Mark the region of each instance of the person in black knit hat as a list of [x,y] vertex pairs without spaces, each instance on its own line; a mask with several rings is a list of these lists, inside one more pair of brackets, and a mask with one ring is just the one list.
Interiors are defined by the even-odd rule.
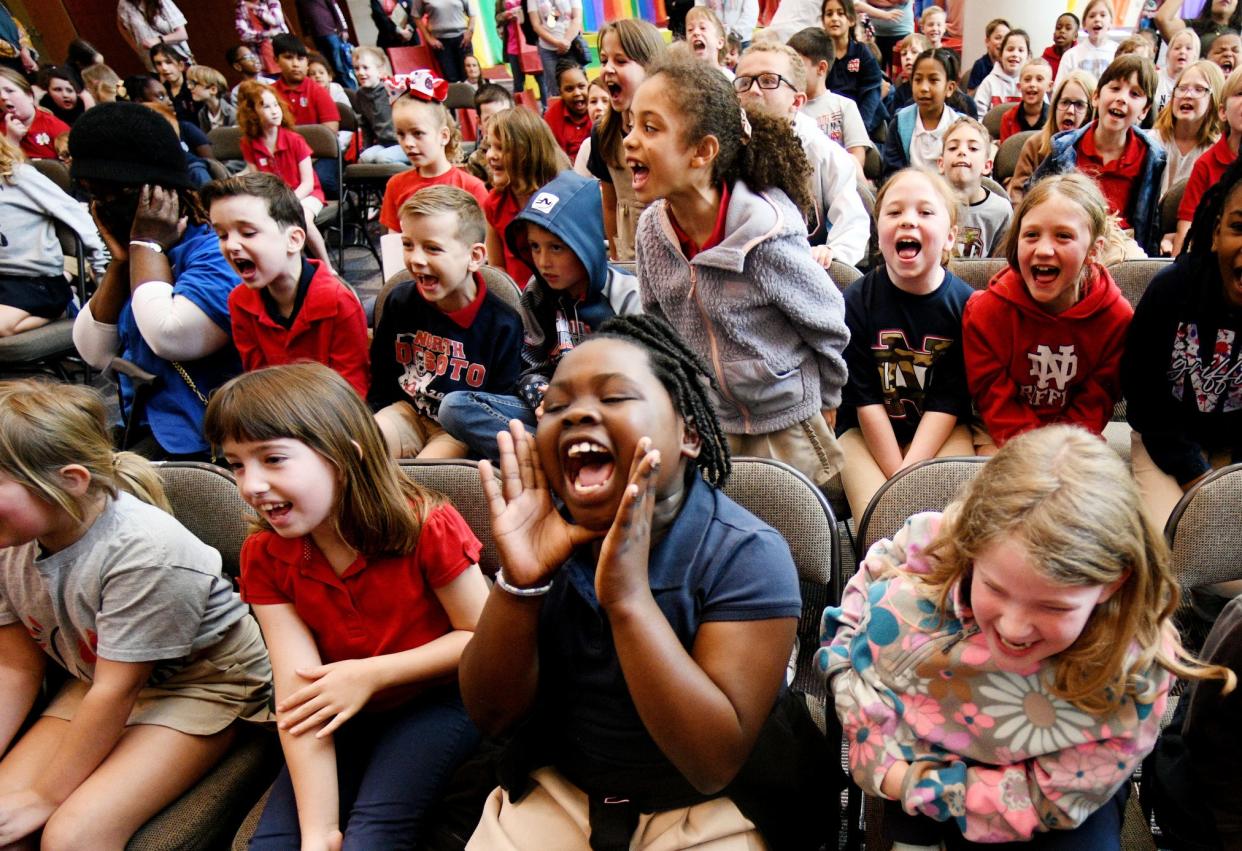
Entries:
[[101,284],[75,320],[73,338],[82,358],[97,369],[107,368],[118,356],[157,376],[155,383],[138,391],[128,377],[120,375],[124,415],[143,428],[128,435],[128,446],[156,458],[206,458],[210,454],[201,429],[207,395],[241,369],[231,340],[227,298],[239,279],[224,257],[191,185],[185,155],[176,136],[164,118],[146,107],[130,103],[109,103],[88,110],[75,124],[69,138],[73,177],[82,183],[92,200],[92,212],[112,258]]

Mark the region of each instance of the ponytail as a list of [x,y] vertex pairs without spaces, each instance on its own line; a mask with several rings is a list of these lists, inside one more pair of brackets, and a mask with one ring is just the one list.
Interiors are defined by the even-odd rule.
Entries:
[[113,454],[112,463],[115,487],[132,495],[140,500],[172,514],[173,508],[166,495],[162,479],[153,464],[147,459],[133,452],[125,451]]
[[814,209],[810,186],[812,171],[801,143],[786,120],[755,111],[747,113],[751,132],[749,141],[744,141],[733,166],[717,170],[720,177],[728,186],[740,179],[752,190],[758,191],[775,187],[786,194],[805,217]]

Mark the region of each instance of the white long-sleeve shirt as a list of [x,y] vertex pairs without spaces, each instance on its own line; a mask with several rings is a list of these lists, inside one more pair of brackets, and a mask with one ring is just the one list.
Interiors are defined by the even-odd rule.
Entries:
[[825,244],[832,249],[834,258],[850,264],[857,264],[865,255],[870,233],[870,220],[857,189],[858,170],[855,158],[820,130],[814,118],[799,112],[794,118],[794,130],[812,167],[812,194],[817,220],[830,222]]

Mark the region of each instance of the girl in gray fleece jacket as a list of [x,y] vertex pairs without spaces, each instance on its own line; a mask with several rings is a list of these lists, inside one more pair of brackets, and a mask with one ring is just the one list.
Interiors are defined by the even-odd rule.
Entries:
[[[827,273],[811,257],[803,211],[809,208],[809,166],[789,123],[758,115],[746,119],[732,86],[717,70],[692,62],[674,62],[660,68],[641,85],[633,100],[634,129],[625,139],[626,161],[633,171],[635,194],[650,205],[640,219],[636,241],[638,272],[644,312],[661,314],[710,365],[719,386],[713,400],[733,454],[777,458],[799,469],[821,486],[840,470],[842,457],[830,427],[847,377],[843,352],[849,338],[842,297]],[[733,86],[765,81],[742,77]]]

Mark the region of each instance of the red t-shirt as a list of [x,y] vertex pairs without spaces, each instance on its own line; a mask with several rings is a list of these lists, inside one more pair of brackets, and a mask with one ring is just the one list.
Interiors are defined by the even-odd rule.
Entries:
[[482,181],[455,165],[443,174],[435,177],[423,177],[415,167],[397,174],[390,178],[386,184],[379,222],[392,231],[400,232],[399,212],[401,205],[418,190],[427,186],[438,185],[456,186],[465,190],[475,197],[482,207],[488,199],[488,190]]
[[720,243],[724,237],[725,225],[730,193],[727,186],[721,185],[721,197],[718,209],[717,218],[712,231],[707,240],[702,246],[696,245],[691,238],[681,227],[672,214],[671,209],[667,208],[669,221],[677,237],[684,255],[687,259],[691,259],[699,253]]
[[[263,139],[242,138],[241,146],[244,160],[259,171],[276,175],[282,179],[294,191],[301,184],[300,164],[303,160],[312,158],[312,151],[308,143],[296,132],[283,127],[278,130],[276,151],[269,151]],[[314,185],[312,195],[319,200],[326,203],[324,194],[318,177],[312,169]]]
[[[518,255],[514,254],[506,238],[506,229],[524,206],[511,191],[505,189],[491,191],[484,205],[484,211],[487,222],[497,233],[503,246],[504,269],[521,289],[525,288],[533,274],[532,270]],[[526,241],[523,234],[519,239],[520,245]]]
[[571,161],[575,159],[582,142],[590,136],[593,127],[589,117],[586,113],[579,119],[575,119],[558,96],[550,100],[548,107],[543,117],[561,148],[565,151]]
[[241,284],[229,296],[228,304],[234,342],[246,371],[309,360],[327,365],[339,373],[366,399],[369,383],[369,346],[365,313],[356,295],[336,278],[320,260],[309,260],[314,270],[302,303],[288,329],[271,319],[259,290]]
[[452,625],[434,590],[445,587],[478,561],[482,546],[462,517],[451,505],[443,504],[428,514],[414,551],[405,555],[370,558],[361,554],[339,577],[309,536],[285,540],[270,530],[251,535],[243,545],[240,558],[242,598],[252,605],[290,604],[313,636],[323,662],[368,658],[417,648],[452,631]]
[[37,107],[32,122],[20,144],[20,149],[30,159],[57,159],[57,154],[54,144],[55,137],[70,130],[69,126],[43,107]]
[[1095,128],[1091,127],[1080,139],[1077,146],[1077,169],[1098,184],[1109,205],[1110,211],[1118,216],[1123,229],[1132,227],[1126,217],[1133,194],[1135,180],[1141,172],[1148,147],[1133,130],[1128,130],[1125,149],[1120,157],[1105,164],[1097,151],[1095,143]]
[[327,122],[340,122],[340,110],[326,90],[309,78],[305,78],[297,87],[290,87],[283,79],[278,77],[272,85],[289,106],[297,124],[321,124]]
[[1178,210],[1177,219],[1191,222],[1199,203],[1207,189],[1219,182],[1237,157],[1229,145],[1228,136],[1222,135],[1217,142],[1201,155],[1194,165]]

